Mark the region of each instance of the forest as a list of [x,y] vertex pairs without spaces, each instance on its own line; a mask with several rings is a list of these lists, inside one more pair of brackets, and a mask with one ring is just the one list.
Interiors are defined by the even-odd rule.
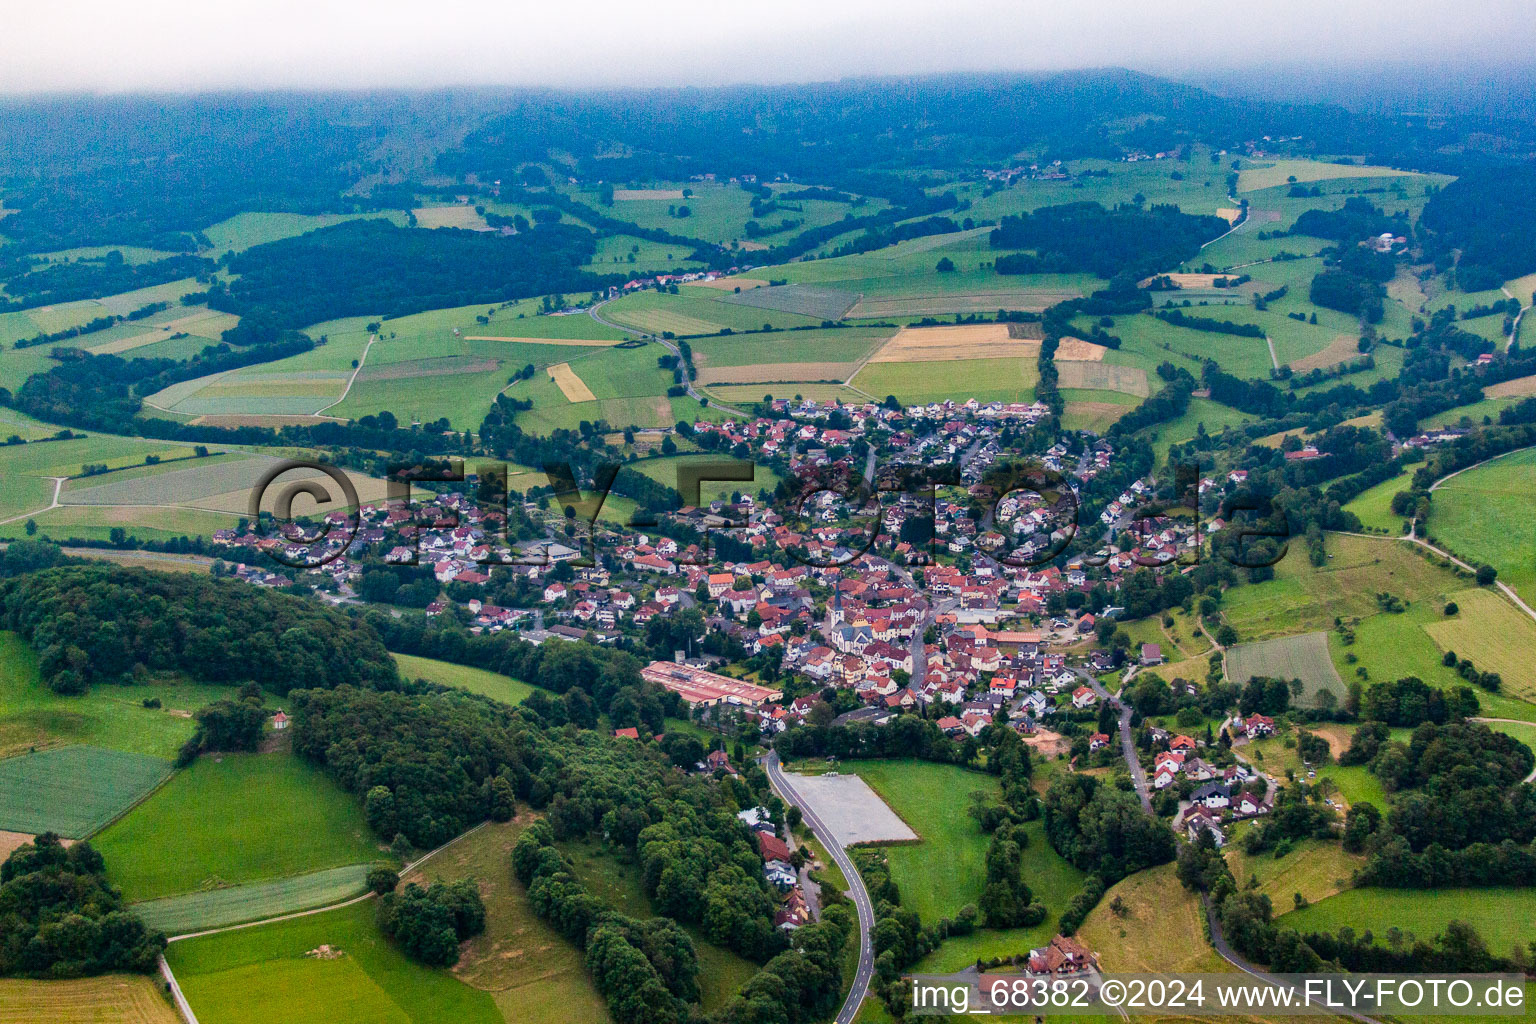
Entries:
[[1430,198],[1421,215],[1422,242],[1439,264],[1449,265],[1454,257],[1458,287],[1469,292],[1497,288],[1504,280],[1520,276],[1536,265],[1536,237],[1528,227],[1536,218],[1536,171],[1528,163],[1471,170]]
[[1005,217],[989,236],[992,248],[1035,250],[1036,256],[1001,256],[996,262],[998,273],[1091,272],[1106,279],[1124,273],[1139,279],[1198,255],[1201,245],[1223,234],[1229,227],[1220,217],[1183,214],[1176,206],[1123,204],[1109,210],[1092,201],[1040,208],[1034,212]]
[[596,248],[593,233],[574,225],[546,223],[512,236],[458,229],[402,229],[381,219],[351,221],[252,248],[229,259],[225,265],[238,278],[209,294],[209,307],[260,319],[272,333],[349,315],[396,317],[429,309],[514,300],[543,294],[590,292],[621,280],[595,277],[581,270]]
[[313,601],[251,587],[243,582],[95,563],[53,568],[0,580],[0,622],[26,639],[39,653],[43,683],[60,694],[81,694],[94,685],[131,681],[147,672],[179,671],[206,683],[233,684],[253,682],[282,695],[297,686],[333,687],[344,684],[398,686],[394,662],[374,631],[357,619]]

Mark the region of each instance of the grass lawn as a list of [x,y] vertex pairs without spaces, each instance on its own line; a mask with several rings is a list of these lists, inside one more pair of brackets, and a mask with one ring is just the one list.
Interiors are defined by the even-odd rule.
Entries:
[[431,659],[401,654],[394,654],[402,678],[414,679],[423,678],[433,682],[490,697],[508,704],[519,704],[534,691],[535,687],[522,681],[487,670]]
[[[1406,890],[1369,887],[1345,891],[1279,917],[1279,923],[1299,931],[1334,931],[1347,925],[1360,934],[1369,929],[1379,941],[1384,941],[1388,929],[1394,926],[1426,942],[1442,932],[1452,919],[1472,923],[1493,953],[1505,956],[1516,943],[1524,945],[1530,940],[1530,922],[1536,918],[1536,890],[1504,887],[1473,889]],[[1277,903],[1276,912],[1284,908]]]
[[363,820],[360,803],[319,771],[287,753],[204,755],[95,840],[108,863],[111,876],[130,900],[143,900],[385,859]]
[[1531,494],[1536,493],[1536,449],[1526,449],[1509,454],[1452,477],[1433,492],[1427,532],[1445,548],[1472,564],[1489,563],[1499,570],[1499,578],[1511,586],[1529,603],[1536,602],[1536,522],[1530,515]]
[[[165,954],[201,1024],[410,1024],[417,1021],[453,1021],[457,1024],[502,1024],[504,1019],[491,994],[474,989],[450,974],[408,961],[375,927],[373,900],[340,910],[174,943]],[[333,958],[306,955],[324,944],[341,953]]]
[[[627,860],[628,851],[618,851],[594,842],[566,843],[561,850],[573,860],[576,873],[595,896],[626,915],[642,919],[655,916],[644,893],[637,867]],[[692,939],[698,956],[701,1005],[706,1013],[717,1011],[758,971],[757,965],[728,950],[710,943],[697,926],[683,924]]]
[[27,833],[52,831],[67,838],[81,839],[91,835],[152,791],[171,772],[170,762],[145,755],[85,746],[69,746],[0,760],[0,830]]

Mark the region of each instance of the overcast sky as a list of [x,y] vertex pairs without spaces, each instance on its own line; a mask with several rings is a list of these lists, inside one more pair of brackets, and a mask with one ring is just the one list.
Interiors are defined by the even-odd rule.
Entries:
[[528,3],[521,0],[260,0],[240,4],[204,0],[7,0],[0,24],[0,92],[174,90],[220,88],[422,86],[469,84],[584,86],[806,81],[857,75],[1120,65],[1168,73],[1296,62],[1369,66],[1372,62],[1532,60],[1536,27],[1529,0],[1189,0],[1173,4],[1131,0],[717,0],[677,3],[594,0]]

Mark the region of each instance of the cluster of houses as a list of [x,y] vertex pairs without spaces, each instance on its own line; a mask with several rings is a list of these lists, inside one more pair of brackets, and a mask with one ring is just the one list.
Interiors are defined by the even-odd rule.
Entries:
[[798,871],[792,863],[792,852],[786,842],[780,838],[766,808],[758,807],[740,811],[737,816],[753,833],[763,862],[763,876],[781,895],[780,906],[774,917],[774,925],[787,933],[813,921],[812,909],[802,889]]

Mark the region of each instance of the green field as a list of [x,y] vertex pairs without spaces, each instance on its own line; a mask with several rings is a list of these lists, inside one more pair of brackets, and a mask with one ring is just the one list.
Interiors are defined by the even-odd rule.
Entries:
[[431,659],[395,653],[394,657],[402,677],[411,680],[422,678],[437,683],[490,697],[508,704],[519,704],[535,691],[535,687],[522,681],[487,670]]
[[239,251],[261,244],[299,235],[325,227],[362,217],[375,218],[382,217],[403,225],[405,217],[397,211],[389,213],[380,213],[363,215],[341,214],[317,214],[313,215],[279,212],[243,212],[206,228],[203,233],[209,238],[211,252],[220,255],[230,250]]
[[55,832],[67,838],[86,838],[144,798],[171,773],[170,762],[136,753],[73,745],[0,760],[0,830],[28,833]]
[[851,382],[852,386],[878,400],[892,395],[905,404],[924,404],[949,398],[963,400],[973,397],[982,402],[1032,402],[1038,377],[1036,361],[1032,358],[990,358],[916,362],[883,362],[866,364]]
[[1288,680],[1299,679],[1306,685],[1300,704],[1311,707],[1320,691],[1329,689],[1340,702],[1345,695],[1345,688],[1330,659],[1326,633],[1312,632],[1250,644],[1245,644],[1229,648],[1226,663],[1229,680],[1243,686],[1254,676]]
[[65,440],[40,440],[26,444],[0,447],[0,477],[7,485],[0,489],[0,520],[47,508],[55,491],[52,478],[78,476],[86,464],[105,465],[112,468],[142,464],[148,455],[170,460],[194,455],[192,448],[167,442],[105,435],[93,435]]
[[[844,761],[838,771],[859,775],[921,838],[920,843],[885,846],[893,878],[901,892],[903,905],[917,911],[924,924],[935,922],[941,917],[953,917],[965,904],[978,902],[985,876],[985,855],[990,839],[966,812],[970,792],[997,793],[997,778],[954,767],[921,761]],[[947,942],[935,961],[963,966],[964,959],[975,960],[975,950],[997,944],[1018,946],[1022,932],[1041,932],[1048,939],[1058,915],[1080,886],[1083,876],[1049,847],[1039,821],[1028,824],[1030,842],[1024,852],[1022,875],[1037,900],[1046,904],[1051,915],[1037,928],[999,932],[982,928],[971,937]]]
[[508,1024],[554,1024],[568,1020],[607,1022],[606,1006],[584,969],[581,952],[534,914],[524,890],[513,877],[508,867],[511,848],[530,818],[505,824],[488,824],[468,834],[436,854],[411,880],[475,878],[487,906],[486,932],[462,946],[462,959],[453,972],[461,982],[489,993]]
[[360,803],[320,772],[289,754],[206,754],[177,775],[156,794],[101,834],[96,844],[106,858],[112,878],[131,900],[144,900],[380,860],[380,848],[363,821]]
[[1472,564],[1489,563],[1499,570],[1499,578],[1514,588],[1529,603],[1536,604],[1536,521],[1531,514],[1531,496],[1536,493],[1536,449],[1527,449],[1509,454],[1451,477],[1433,491],[1427,532],[1445,548]]
[[1406,471],[1363,492],[1346,504],[1344,509],[1357,515],[1364,526],[1385,531],[1394,536],[1401,534],[1404,518],[1391,512],[1391,500],[1397,493],[1411,488],[1413,467]]
[[[472,988],[446,972],[433,970],[411,962],[376,930],[372,900],[343,909],[171,944],[165,955],[201,1024],[412,1024],[423,1021],[452,1021],[456,1024],[504,1024],[491,995]],[[329,959],[310,954],[324,944],[341,953]]]
[[[1463,920],[1473,925],[1495,955],[1507,955],[1512,947],[1530,941],[1530,922],[1536,918],[1536,890],[1511,888],[1407,890],[1370,887],[1345,891],[1302,909],[1283,914],[1278,922],[1297,931],[1335,931],[1347,925],[1359,934],[1369,929],[1378,941],[1384,942],[1388,928],[1395,927],[1426,942],[1443,931],[1450,920]],[[1277,902],[1277,913],[1289,904]]]
[[355,896],[366,890],[366,876],[372,864],[354,864],[281,879],[273,882],[257,883],[183,894],[135,904],[133,909],[149,926],[173,935],[267,918],[333,904]]
[[1339,842],[1306,839],[1297,843],[1286,856],[1277,859],[1268,852],[1254,856],[1244,853],[1237,844],[1229,844],[1224,852],[1235,879],[1242,886],[1255,877],[1259,882],[1260,891],[1269,896],[1278,914],[1294,907],[1294,893],[1299,892],[1308,900],[1315,903],[1349,887],[1352,873],[1365,862],[1365,857],[1346,853]]
[[[58,745],[87,744],[169,760],[196,729],[190,713],[205,704],[230,694],[230,688],[190,683],[179,677],[152,677],[147,683],[128,685],[98,685],[82,696],[60,696],[43,685],[40,678],[37,653],[15,633],[0,632],[0,757]],[[161,700],[162,708],[144,708],[142,702],[149,697]]]

